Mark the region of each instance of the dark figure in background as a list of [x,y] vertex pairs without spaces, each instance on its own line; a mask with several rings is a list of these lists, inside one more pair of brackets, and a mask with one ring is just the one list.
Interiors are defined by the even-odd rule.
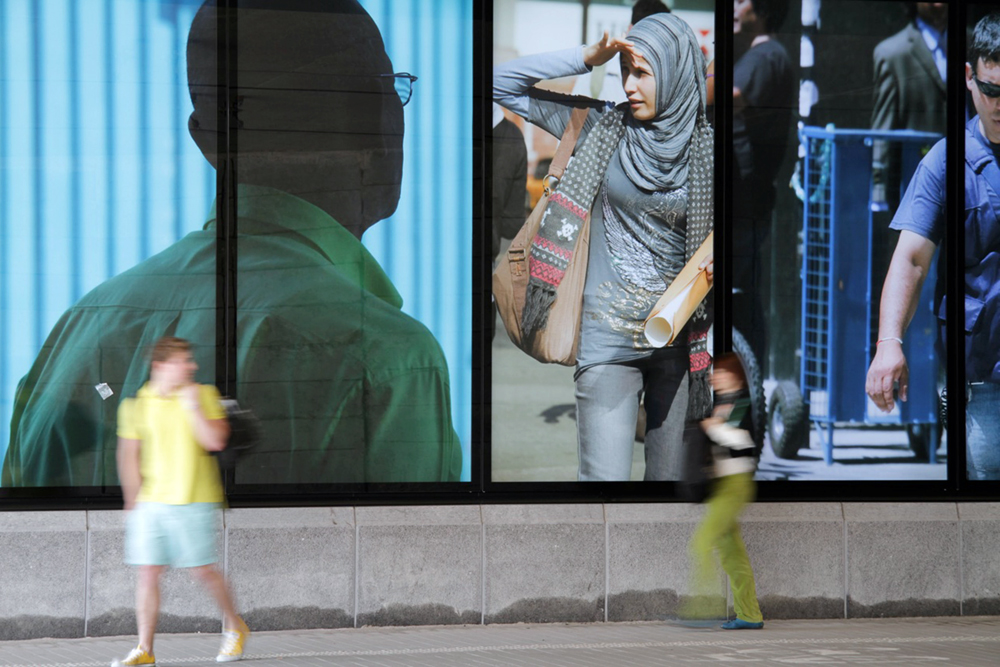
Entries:
[[[527,151],[523,134],[515,124],[504,117],[502,106],[493,103],[492,160],[492,251],[491,258],[495,261],[499,254],[502,239],[513,239],[525,222],[527,214],[526,206]],[[495,335],[496,308],[494,303],[490,323],[491,341]]]
[[512,122],[504,117],[502,107],[493,103],[493,157],[492,161],[493,173],[492,214],[493,218],[492,233],[492,259],[496,258],[500,251],[501,239],[513,239],[523,225],[527,217],[526,204],[527,153],[524,137],[520,129]]
[[[906,27],[878,44],[874,51],[874,103],[871,125],[876,130],[912,130],[944,134],[946,127],[946,67],[948,7],[946,3],[908,3],[910,21]],[[900,183],[900,162],[897,147],[878,142],[874,148],[877,185],[884,187],[884,195],[876,192],[875,201],[885,201],[892,211],[898,206]]]
[[661,0],[637,0],[632,8],[629,29],[643,19],[649,16],[661,13],[670,13],[670,8]]
[[733,74],[733,99],[734,209],[732,270],[733,276],[733,323],[746,337],[762,368],[767,366],[767,320],[763,305],[765,288],[760,269],[769,256],[769,240],[772,214],[776,196],[776,177],[787,152],[796,92],[796,83],[791,60],[786,50],[775,38],[774,33],[782,24],[788,11],[788,0],[734,0],[734,48],[738,55]]
[[[1000,48],[1000,14],[992,14],[977,22],[965,69],[966,87],[971,92],[977,115],[966,123],[964,176],[965,244],[964,312],[966,389],[967,476],[973,480],[1000,480],[1000,218]],[[885,280],[880,303],[878,345],[866,379],[866,393],[882,411],[891,412],[897,400],[908,400],[909,370],[902,343],[915,310],[937,246],[944,241],[946,225],[959,223],[946,214],[946,139],[941,139],[919,163],[890,227],[901,232]],[[945,262],[939,262],[934,307],[940,316],[939,342],[944,342],[946,305],[945,284]]]
[[[409,99],[411,78],[395,75],[376,25],[355,0],[287,0],[240,3],[236,104],[238,152],[229,164],[238,185],[237,399],[257,412],[265,435],[260,444],[236,469],[237,483],[333,483],[459,481],[462,449],[451,423],[449,379],[443,352],[429,330],[400,310],[402,301],[391,282],[359,240],[367,228],[394,213],[399,199],[403,162],[403,104]],[[141,353],[162,334],[200,341],[216,340],[216,218],[213,210],[204,228],[93,290],[60,319],[18,390],[3,473],[3,486],[96,486],[116,484],[114,424],[119,395],[134,396],[149,371]],[[188,80],[194,106],[190,133],[212,166],[221,167],[217,147],[218,94],[215,2],[208,2],[195,15],[187,45]],[[213,347],[197,347],[191,352],[201,368],[214,368]],[[103,403],[93,387],[104,381],[117,393]]]

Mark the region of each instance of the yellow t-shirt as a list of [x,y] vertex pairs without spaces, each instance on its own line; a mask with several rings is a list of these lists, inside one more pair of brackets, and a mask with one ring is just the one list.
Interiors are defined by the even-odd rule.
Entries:
[[[217,463],[214,457],[196,442],[189,415],[177,393],[161,397],[147,382],[137,393],[137,398],[123,400],[118,411],[118,437],[141,441],[140,454],[140,469],[142,481],[137,501],[180,505],[201,502],[222,502],[224,497]],[[210,385],[200,385],[199,399],[203,413],[207,419],[221,419],[226,417],[217,388]]]

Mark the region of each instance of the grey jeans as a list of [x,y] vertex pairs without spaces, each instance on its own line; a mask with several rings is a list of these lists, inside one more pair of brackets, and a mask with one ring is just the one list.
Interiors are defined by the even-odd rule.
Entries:
[[647,358],[633,362],[601,364],[584,369],[576,379],[576,392],[580,481],[628,481],[631,475],[633,447],[640,399],[644,396],[647,415],[645,442],[645,480],[679,480],[682,468],[682,443],[688,400],[688,349],[684,348],[663,348]]

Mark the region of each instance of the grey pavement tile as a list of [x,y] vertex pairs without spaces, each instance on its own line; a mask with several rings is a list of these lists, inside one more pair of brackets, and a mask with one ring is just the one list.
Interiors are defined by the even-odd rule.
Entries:
[[[246,664],[258,667],[352,666],[357,667],[601,667],[627,664],[641,666],[702,664],[706,662],[754,662],[758,664],[893,665],[951,664],[963,667],[996,666],[1000,642],[1000,617],[949,617],[933,618],[791,621],[769,621],[763,632],[731,633],[719,630],[694,631],[663,623],[514,625],[344,629],[320,631],[259,632],[251,637]],[[105,637],[63,641],[43,640],[0,642],[0,667],[99,667],[126,653],[134,643],[134,637]],[[158,635],[156,649],[160,667],[213,664],[219,636],[212,634]]]

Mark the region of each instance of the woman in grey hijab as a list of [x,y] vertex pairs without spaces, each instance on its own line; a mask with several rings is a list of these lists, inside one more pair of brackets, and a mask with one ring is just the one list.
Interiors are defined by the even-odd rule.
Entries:
[[[547,326],[547,313],[585,217],[590,216],[590,247],[575,379],[576,386],[580,480],[625,481],[631,478],[633,441],[640,401],[644,398],[647,415],[645,445],[645,480],[679,480],[685,419],[701,419],[710,411],[711,396],[708,388],[707,315],[700,311],[672,346],[656,349],[646,340],[642,325],[651,308],[712,230],[712,133],[705,115],[705,60],[691,27],[672,14],[658,14],[639,21],[625,37],[609,39],[607,34],[596,44],[514,60],[494,68],[494,101],[560,137],[574,108],[584,106],[590,109],[572,160],[554,195],[532,249],[528,295],[522,322],[527,336]],[[623,85],[628,101],[618,106],[587,98],[561,95],[532,88],[537,81],[581,74],[616,57],[620,56]]]

